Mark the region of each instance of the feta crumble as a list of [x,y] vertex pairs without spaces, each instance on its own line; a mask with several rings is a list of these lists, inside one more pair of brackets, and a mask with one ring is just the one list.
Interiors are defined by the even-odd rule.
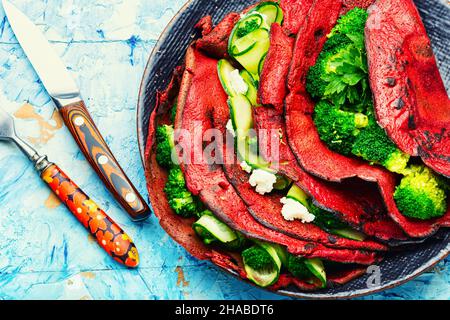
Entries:
[[233,90],[238,94],[246,94],[249,88],[247,84],[244,80],[240,74],[238,69],[236,69],[229,73],[230,83],[230,84]]
[[255,169],[249,179],[249,182],[252,187],[255,187],[256,192],[262,195],[269,193],[273,190],[273,185],[276,183],[277,179],[276,175],[270,172],[260,169]]
[[236,133],[233,126],[232,120],[231,119],[227,122],[226,127],[227,131],[231,133],[233,137],[236,137]]
[[296,219],[300,220],[304,223],[309,223],[314,221],[315,217],[313,214],[309,213],[308,209],[298,201],[288,198],[284,197],[279,201],[283,204],[282,213],[285,220],[289,221],[293,221]]
[[248,173],[250,173],[254,170],[253,169],[246,161],[244,161],[240,163],[241,168]]

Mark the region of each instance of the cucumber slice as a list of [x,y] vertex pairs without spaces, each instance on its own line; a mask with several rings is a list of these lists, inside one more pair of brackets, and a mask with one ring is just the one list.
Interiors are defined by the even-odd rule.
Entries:
[[257,91],[258,91],[256,82],[253,78],[251,74],[246,70],[241,70],[240,74],[248,86],[248,90],[246,94],[246,96],[252,105],[255,106],[257,105]]
[[218,61],[218,72],[219,78],[224,89],[229,96],[233,97],[241,93],[236,90],[239,90],[239,83],[237,87],[235,82],[238,81],[243,82],[241,86],[243,85],[247,85],[246,92],[243,94],[248,94],[249,89],[249,85],[245,79],[236,79],[236,76],[232,73],[239,73],[238,69],[234,68],[230,62],[224,59]]
[[279,5],[277,3],[278,7],[278,12],[277,17],[275,22],[281,25],[283,24],[284,20],[284,15],[283,11]]
[[241,38],[239,38],[232,42],[231,46],[230,55],[234,57],[240,56],[244,54],[253,49],[257,42],[265,39],[268,37],[268,33],[266,29],[257,29]]
[[306,259],[304,263],[305,263],[306,267],[321,281],[323,289],[325,286],[326,288],[326,281],[327,283],[326,276],[326,272],[322,260],[321,260],[317,258],[312,258],[314,259]]
[[266,250],[270,250],[274,249],[278,256],[283,266],[287,264],[288,257],[288,254],[285,248],[285,247],[282,246],[278,244],[273,243],[269,243],[259,240],[255,240],[254,238],[253,242],[266,249]]
[[268,167],[271,165],[258,155],[257,147],[255,148],[251,142],[253,140],[247,135],[240,135],[240,130],[238,135],[237,133],[236,139],[237,151],[238,156],[241,161],[245,161],[252,169],[262,169],[272,173],[276,173]]
[[193,227],[195,232],[203,239],[206,244],[209,244],[217,240],[223,244],[230,243],[238,239],[238,237],[234,231],[225,224],[212,215],[206,214],[201,217],[198,221],[194,223]]
[[238,95],[230,97],[228,101],[232,123],[238,137],[247,137],[249,130],[253,128],[253,121],[252,106],[250,102],[246,96],[239,93]]
[[279,22],[279,18],[278,17],[281,11],[281,22],[282,20],[282,11],[278,4],[275,2],[269,1],[260,4],[254,8],[251,12],[255,11],[261,14],[262,14],[265,19],[265,21],[269,26],[273,23],[275,22]]
[[259,80],[259,69],[260,63],[262,59],[267,53],[269,49],[270,45],[269,32],[265,29],[258,29],[244,37],[236,40],[231,49],[230,55],[234,58],[248,71],[253,75],[254,79]]
[[233,29],[229,39],[228,45],[228,49],[230,50],[232,45],[238,39],[243,37],[239,35],[242,33],[242,29],[246,27],[246,24],[251,23],[256,25],[254,26],[259,26],[256,28],[266,27],[263,16],[257,13],[258,12],[254,12],[250,14],[249,14],[240,20],[238,22]]
[[248,279],[252,281],[259,286],[263,287],[267,287],[277,282],[279,278],[282,263],[280,258],[274,245],[267,243],[258,241],[256,245],[260,247],[265,250],[269,254],[272,259],[273,263],[271,267],[263,270],[256,270],[246,264],[245,256],[243,260],[244,264],[244,268],[246,272]]
[[249,132],[253,127],[253,120],[252,107],[250,102],[247,97],[241,94],[234,97],[229,98],[228,102],[230,109],[230,114],[234,129],[236,133],[236,137],[237,151],[240,158],[245,161],[251,166],[254,167],[253,165],[258,161],[256,153],[252,149],[249,144]]
[[261,59],[258,65],[258,72],[259,76],[261,75],[264,65],[266,57],[267,57],[267,51],[261,58]]
[[234,231],[237,237],[237,239],[233,241],[226,243],[222,244],[222,246],[225,250],[232,251],[236,251],[241,252],[246,246],[248,242],[247,238],[237,231]]
[[239,144],[237,149],[239,158],[242,159],[247,162],[249,166],[253,169],[260,169],[265,170],[272,173],[276,173],[274,171],[269,168],[270,164],[264,160],[246,146],[246,142],[244,141]]
[[247,97],[241,94],[229,98],[228,101],[232,123],[236,133],[237,152],[240,159],[247,162],[252,168],[266,168],[270,165],[258,156],[256,148],[250,145],[250,130],[253,129],[254,122],[253,121],[252,106]]
[[308,201],[309,197],[302,189],[295,184],[294,183],[288,192],[287,197],[295,200],[299,202],[304,206],[309,209],[309,205]]
[[288,262],[288,254],[285,248],[280,245],[274,244],[272,245],[276,251],[279,258],[283,266],[286,266]]
[[231,43],[230,54],[231,56],[236,57],[240,56],[248,52],[253,49],[257,42],[261,42],[262,40],[266,40],[269,36],[269,32],[265,29],[258,29],[251,32],[245,36],[237,39]]
[[331,230],[332,233],[339,236],[349,239],[359,241],[363,241],[367,238],[366,235],[353,229],[349,228],[344,228],[346,229],[335,229]]

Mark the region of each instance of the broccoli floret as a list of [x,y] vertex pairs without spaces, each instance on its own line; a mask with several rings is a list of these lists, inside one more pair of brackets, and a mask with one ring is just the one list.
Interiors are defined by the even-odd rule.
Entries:
[[355,113],[355,127],[358,129],[362,129],[368,126],[369,124],[369,118],[365,114],[359,113]]
[[[356,155],[370,162],[382,165],[392,172],[403,173],[411,157],[400,151],[376,122],[372,114],[373,110],[369,85],[366,53],[364,43],[364,28],[368,16],[366,10],[355,8],[342,17],[329,35],[317,62],[310,70],[308,76],[307,89],[313,97],[323,100],[316,106],[314,120],[320,137],[328,146],[332,150],[345,155]],[[331,102],[326,105],[323,101]]]
[[390,171],[396,173],[403,174],[405,173],[407,169],[407,165],[410,159],[410,155],[407,154],[398,149],[389,155],[389,156],[386,160],[382,165]]
[[334,53],[323,50],[320,54],[317,60],[315,65],[310,68],[307,77],[306,88],[310,95],[314,98],[319,99],[323,97],[327,84],[322,78],[322,75],[326,74],[326,65],[329,57],[333,56]]
[[352,153],[357,156],[361,157],[365,160],[374,163],[382,165],[392,172],[400,173],[404,173],[410,158],[410,156],[399,150],[396,146],[389,138],[384,130],[376,123],[375,119],[371,117],[369,126],[360,131],[354,142],[352,149]]
[[368,79],[367,59],[364,41],[364,28],[367,17],[367,13],[363,10],[358,8],[350,11],[340,19],[338,23],[329,35],[324,47],[317,60],[315,65],[311,67],[308,73],[307,78],[306,88],[313,98],[320,99],[324,99],[332,102],[341,108],[359,112],[363,112],[371,97]]
[[203,228],[198,228],[194,230],[200,238],[201,238],[206,245],[209,245],[217,241],[216,237],[207,230]]
[[244,264],[255,270],[268,270],[273,268],[274,264],[273,259],[268,252],[261,247],[257,245],[255,245],[243,251],[241,255],[243,259]]
[[368,18],[368,14],[366,10],[356,7],[343,16],[339,19],[336,25],[331,32],[329,36],[330,37],[336,34],[358,34],[364,31],[365,25]]
[[178,167],[173,167],[169,172],[168,179],[166,185],[166,191],[168,192],[172,192],[172,190],[176,191],[176,192],[180,190],[185,190],[186,186],[186,184],[182,170]]
[[259,26],[258,22],[254,19],[250,19],[250,20],[244,22],[243,25],[240,26],[236,32],[236,36],[239,38],[241,38],[254,31],[258,29],[259,27]]
[[349,226],[343,222],[331,213],[322,209],[318,207],[312,203],[311,197],[308,201],[309,212],[315,216],[313,223],[322,229],[326,230],[330,230],[347,228]]
[[289,254],[287,262],[287,268],[289,272],[297,278],[302,279],[307,279],[313,277],[313,275],[307,267],[304,262],[305,260],[304,258],[295,256],[291,254]]
[[318,57],[315,65],[311,67],[308,73],[307,78],[306,86],[307,90],[313,98],[321,99],[324,95],[325,90],[328,84],[322,77],[328,73],[333,71],[329,69],[330,67],[329,61],[342,49],[345,49],[348,45],[352,43],[350,39],[347,36],[338,34],[329,39],[325,44],[323,49]]
[[346,48],[347,45],[352,44],[352,40],[344,34],[336,34],[334,35],[328,39],[324,45],[322,52],[336,54],[341,49]]
[[174,147],[174,129],[172,125],[162,125],[157,128],[156,133],[156,140],[157,144],[156,155],[156,159],[159,165],[165,168],[169,169],[174,166],[174,162],[172,159],[172,151]]
[[196,215],[197,211],[197,205],[191,193],[187,191],[186,191],[178,193],[174,198],[169,199],[169,204],[171,207],[176,213],[176,214],[187,218],[188,217],[192,217]]
[[362,43],[362,47],[357,47],[354,43],[346,46],[339,50],[336,54],[329,56],[325,63],[325,73],[321,75],[321,79],[326,83],[322,98],[331,101],[335,104],[345,109],[358,112],[365,111],[367,105],[371,97],[369,85],[367,65],[367,60],[363,42],[363,37],[358,38]]
[[157,162],[164,168],[170,169],[167,181],[164,190],[166,194],[170,207],[174,210],[177,215],[184,217],[190,217],[198,215],[202,210],[201,202],[187,190],[183,173],[178,165],[172,161],[172,151],[174,147],[174,130],[172,125],[162,125],[157,128],[156,135],[157,146],[156,157]]
[[412,165],[409,174],[402,179],[394,194],[394,198],[398,208],[403,215],[408,217],[422,220],[426,220],[443,216],[447,209],[447,197],[445,191],[439,186],[439,178],[428,168],[422,165]]
[[201,206],[199,201],[187,190],[185,180],[182,172],[179,167],[174,167],[170,170],[167,182],[165,188],[165,192],[167,196],[170,207],[174,210],[176,214],[185,217],[191,217],[197,215],[197,213],[201,211]]
[[340,110],[337,106],[331,104],[325,101],[320,101],[315,108],[314,121],[318,131],[321,140],[325,142],[331,150],[347,155],[351,154],[352,147],[361,128],[368,125],[368,120],[366,115],[349,112]]

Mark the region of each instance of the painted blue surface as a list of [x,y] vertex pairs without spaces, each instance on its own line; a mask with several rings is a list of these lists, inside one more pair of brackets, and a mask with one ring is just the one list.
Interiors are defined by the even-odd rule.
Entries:
[[[246,299],[272,299],[283,298],[248,285],[220,272],[209,263],[200,262],[191,257],[163,231],[154,217],[144,223],[136,224],[119,208],[85,160],[65,128],[53,130],[52,116],[54,107],[17,42],[0,7],[0,106],[12,113],[23,110],[22,105],[27,101],[34,106],[34,114],[18,118],[18,129],[23,137],[34,139],[36,147],[56,162],[132,236],[140,250],[142,262],[138,270],[127,270],[113,261],[88,237],[86,232],[64,207],[48,208],[50,192],[35,173],[31,165],[13,146],[2,143],[0,149],[0,299]],[[91,113],[114,153],[139,190],[146,196],[145,182],[137,147],[135,119],[139,83],[148,57],[163,28],[183,4],[184,0],[35,0],[11,0],[41,27],[73,74],[80,86]],[[450,299],[449,259],[432,271],[401,287],[372,296],[366,299]],[[45,134],[53,135],[49,140]]]

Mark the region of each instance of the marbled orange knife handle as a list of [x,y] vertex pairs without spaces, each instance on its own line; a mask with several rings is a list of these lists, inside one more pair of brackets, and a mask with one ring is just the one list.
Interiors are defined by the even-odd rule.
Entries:
[[88,161],[114,196],[128,213],[134,221],[138,221],[146,219],[150,214],[150,209],[127,177],[115,158],[94,123],[85,106],[84,102],[80,101],[63,107],[60,110],[65,123]]
[[96,239],[101,247],[112,257],[120,263],[132,268],[138,266],[139,262],[139,257],[137,249],[129,236],[93,201],[74,183],[70,179],[60,168],[53,164],[44,170],[41,176],[42,178],[59,198],[69,209],[84,226]]

